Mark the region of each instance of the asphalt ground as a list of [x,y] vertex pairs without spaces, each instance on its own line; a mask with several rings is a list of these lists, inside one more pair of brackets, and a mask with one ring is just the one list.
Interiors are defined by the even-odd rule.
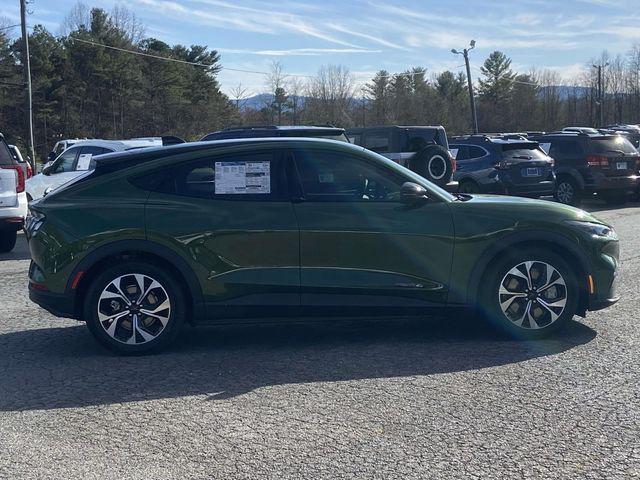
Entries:
[[574,321],[554,339],[527,343],[513,341],[490,332],[465,317],[441,321],[293,325],[186,329],[178,343],[165,353],[143,357],[117,357],[98,346],[82,323],[53,317],[27,299],[28,250],[22,236],[14,252],[0,256],[0,478],[94,479],[275,478],[531,478],[622,479],[640,477],[640,204],[630,204],[615,209],[595,204],[586,207],[614,225],[621,239],[622,300],[611,308]]

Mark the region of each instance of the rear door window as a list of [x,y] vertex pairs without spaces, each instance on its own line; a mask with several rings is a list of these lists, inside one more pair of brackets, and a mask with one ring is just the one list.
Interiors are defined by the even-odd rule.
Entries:
[[111,149],[102,147],[94,146],[83,146],[81,149],[76,166],[76,170],[80,171],[89,170],[95,169],[95,161],[93,157],[99,155],[114,152]]
[[468,146],[468,158],[471,159],[475,159],[483,157],[487,155],[487,153],[483,148],[476,146],[470,146],[472,145]]
[[197,198],[245,201],[271,201],[288,199],[287,180],[282,153],[277,151],[223,155],[200,160],[179,166],[164,172],[159,172],[150,175],[148,183],[145,178],[133,180],[138,185],[149,185],[148,188],[165,193]]

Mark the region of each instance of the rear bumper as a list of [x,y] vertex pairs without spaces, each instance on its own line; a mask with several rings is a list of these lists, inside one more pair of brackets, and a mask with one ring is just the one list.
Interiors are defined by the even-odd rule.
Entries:
[[24,219],[21,217],[14,217],[4,218],[0,217],[0,232],[13,232],[18,231],[22,229],[24,225]]
[[608,177],[600,174],[595,176],[592,182],[585,184],[585,189],[590,192],[609,191],[634,192],[640,183],[640,176],[636,175],[632,175],[620,177]]
[[555,181],[551,180],[547,180],[532,184],[513,184],[505,183],[504,185],[505,193],[518,196],[552,196],[555,191]]
[[30,281],[29,288],[29,296],[30,300],[57,317],[75,318],[75,313],[73,297],[66,294],[58,294],[34,288],[33,284]]

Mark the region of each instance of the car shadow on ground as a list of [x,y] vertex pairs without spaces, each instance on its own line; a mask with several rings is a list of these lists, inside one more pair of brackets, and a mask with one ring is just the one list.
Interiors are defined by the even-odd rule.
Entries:
[[232,398],[265,386],[335,381],[432,375],[494,367],[562,353],[595,338],[596,332],[583,324],[572,321],[565,330],[552,339],[532,342],[510,340],[472,321],[451,319],[447,321],[408,321],[337,324],[266,325],[246,327],[218,327],[188,328],[173,348],[161,354],[135,357],[120,357],[107,352],[95,343],[84,326],[30,330],[0,335],[0,347],[4,360],[0,367],[0,411],[11,411],[76,407],[200,395],[212,402]]

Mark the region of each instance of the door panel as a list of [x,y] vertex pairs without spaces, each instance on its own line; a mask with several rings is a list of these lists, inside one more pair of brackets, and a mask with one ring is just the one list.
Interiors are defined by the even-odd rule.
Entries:
[[296,163],[304,199],[294,205],[300,227],[301,303],[320,315],[323,307],[347,314],[375,314],[430,313],[446,302],[453,250],[453,223],[448,205],[444,203],[428,203],[412,209],[399,202],[399,189],[406,179],[364,158],[311,150],[296,152]]
[[[295,214],[287,193],[284,169],[279,155],[267,152],[208,159],[186,167],[181,167],[173,174],[172,185],[150,195],[146,209],[148,239],[171,245],[192,265],[200,281],[207,306],[207,313],[214,318],[261,317],[299,312],[299,233]],[[217,194],[215,190],[223,187],[228,191],[228,185],[222,185],[222,177],[216,165],[220,162],[234,166],[253,162],[270,163],[270,192],[259,194]],[[265,308],[276,305],[284,307],[280,312]],[[167,194],[167,188],[174,190]]]

